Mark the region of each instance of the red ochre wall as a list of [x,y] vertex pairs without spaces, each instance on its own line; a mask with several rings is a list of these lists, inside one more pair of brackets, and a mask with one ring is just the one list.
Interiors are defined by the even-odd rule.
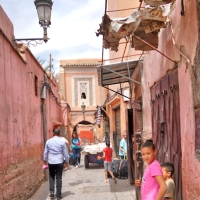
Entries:
[[[177,61],[178,69],[179,92],[180,106],[180,125],[181,143],[178,141],[181,145],[182,157],[182,190],[183,200],[200,200],[200,191],[199,187],[200,179],[200,162],[195,156],[195,117],[194,110],[195,108],[193,98],[196,91],[193,91],[192,85],[194,81],[199,80],[199,76],[194,69],[193,64],[199,69],[199,63],[195,63],[195,59],[197,48],[199,44],[197,13],[196,14],[197,6],[196,1],[184,1],[185,15],[182,17],[180,13],[181,9],[181,1],[177,0],[175,9],[170,16],[172,23],[172,25],[176,47],[173,43],[172,38],[172,32],[169,24],[165,28],[160,30],[159,37],[159,43],[158,50],[174,60]],[[143,73],[142,77],[143,85],[143,134],[144,138],[151,138],[151,127],[152,123],[151,118],[152,116],[150,103],[151,97],[150,88],[157,82],[158,82],[175,67],[175,64],[157,52],[152,50],[147,56],[146,54],[143,64]],[[187,69],[186,60],[179,54],[181,53],[177,50],[182,48],[185,55],[190,59],[191,65]],[[191,12],[190,8],[194,8]],[[179,173],[181,173],[181,169],[179,169]],[[193,73],[195,74],[195,79],[193,74]]]
[[94,136],[92,131],[80,131],[79,136],[81,139],[81,144],[84,143],[84,136],[86,139],[86,143],[92,142],[93,144],[94,140]]
[[[42,171],[44,139],[43,134],[43,121],[41,109],[42,102],[40,96],[40,92],[45,72],[34,57],[29,50],[25,51],[26,62],[12,45],[13,31],[13,26],[0,5],[0,187],[1,195],[0,199],[22,199],[28,199],[36,190],[40,185],[44,178],[44,172]],[[60,107],[56,103],[55,99],[47,93],[47,99],[45,100],[46,116],[45,124],[47,131],[46,135],[47,139],[52,137],[52,124],[56,121],[62,123],[62,112]],[[59,97],[56,84],[47,77],[47,82],[51,85],[53,93],[58,97]],[[36,75],[38,79],[38,96],[35,95],[35,88],[34,79]]]

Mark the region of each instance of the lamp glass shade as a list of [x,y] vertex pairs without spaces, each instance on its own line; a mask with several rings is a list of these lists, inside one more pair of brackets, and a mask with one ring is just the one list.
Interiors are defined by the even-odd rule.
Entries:
[[85,106],[84,102],[81,106],[82,111],[84,114],[85,110],[86,104]]
[[39,20],[39,24],[41,24],[41,26],[49,26],[51,23],[51,11],[53,2],[50,0],[35,0],[35,3],[34,1],[37,11]]

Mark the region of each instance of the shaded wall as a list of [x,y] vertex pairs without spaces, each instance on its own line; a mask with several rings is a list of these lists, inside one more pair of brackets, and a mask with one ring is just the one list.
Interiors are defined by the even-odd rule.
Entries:
[[[22,58],[18,51],[12,46],[13,26],[0,6],[0,100],[0,136],[0,161],[0,183],[1,199],[26,199],[31,196],[40,185],[44,178],[44,173],[41,168],[43,163],[42,158],[44,142],[43,127],[43,119],[41,109],[42,102],[40,96],[41,85],[42,85],[44,78],[44,71],[37,61],[33,56],[29,50],[25,50]],[[45,137],[47,139],[52,136],[52,125],[53,121],[60,121],[62,124],[62,117],[60,108],[52,97],[48,93],[47,98],[44,102],[45,112],[46,117],[44,121],[46,133]],[[57,87],[55,83],[48,78],[47,81],[51,86],[53,93],[58,97]]]
[[[198,31],[197,28],[197,18],[195,9],[191,10],[192,8],[196,8],[196,1],[184,1],[185,11],[185,16],[180,16],[181,6],[181,1],[176,1],[176,7],[171,16],[172,23],[175,41],[178,48],[176,48],[172,41],[172,32],[168,24],[166,28],[161,30],[159,36],[159,50],[167,55],[177,62],[178,69],[179,85],[180,107],[181,144],[182,148],[182,173],[183,199],[186,200],[191,199],[198,200],[200,195],[199,186],[200,171],[199,162],[195,157],[195,130],[194,109],[193,96],[195,93],[193,89],[193,84],[192,80],[194,79],[192,68],[191,66],[186,65],[186,60],[181,56],[177,49],[180,49],[191,59],[191,65],[195,65],[194,61],[198,39],[197,36]],[[143,96],[143,111],[144,137],[147,138],[151,137],[151,118],[150,95],[150,88],[163,77],[173,69],[176,65],[168,59],[153,50],[148,56],[145,56],[143,76],[144,91]]]

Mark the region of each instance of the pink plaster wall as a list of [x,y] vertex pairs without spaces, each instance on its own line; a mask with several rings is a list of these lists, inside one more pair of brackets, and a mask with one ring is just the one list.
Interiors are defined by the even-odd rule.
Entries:
[[[26,63],[12,45],[13,27],[0,5],[0,28],[3,33],[0,32],[0,93],[1,97],[0,106],[0,153],[0,183],[1,199],[26,199],[32,195],[38,187],[44,178],[44,174],[41,168],[44,142],[43,137],[43,128],[41,108],[41,101],[40,94],[41,84],[44,79],[44,71],[28,49],[25,53]],[[52,136],[52,123],[54,120],[62,122],[61,108],[56,104],[54,99],[49,94],[45,101],[47,121],[47,139]],[[34,76],[38,76],[38,96],[35,95],[34,84]],[[48,82],[52,87],[54,94],[58,97],[57,87],[48,77]],[[9,40],[8,41],[4,35],[6,35]]]
[[14,30],[12,22],[9,20],[5,12],[1,6],[0,4],[0,29],[3,30],[4,34],[7,36],[10,41],[13,39],[14,35]]
[[[195,137],[193,99],[191,77],[192,77],[190,68],[185,72],[186,67],[184,58],[181,62],[178,62],[179,89],[180,95],[180,115],[181,135],[182,157],[182,173],[183,199],[187,200],[191,199],[198,200],[200,195],[199,184],[200,173],[199,162],[195,157],[194,145]],[[176,7],[171,16],[172,23],[175,35],[175,40],[179,49],[180,45],[184,45],[187,53],[190,56],[192,64],[194,59],[198,40],[197,36],[198,30],[197,30],[196,7],[196,1],[184,1],[185,9],[185,16],[180,16],[181,6],[181,1],[179,0],[176,3]],[[167,74],[168,70],[171,70],[174,66],[173,62],[165,58],[155,51],[151,51],[145,58],[144,64],[143,83],[144,94],[143,97],[143,116],[144,134],[147,138],[151,137],[151,118],[150,95],[150,89],[156,81],[158,81]],[[161,30],[159,36],[159,47],[158,49],[176,61],[180,61],[180,54],[174,46],[171,39],[172,34],[169,25],[166,28]]]

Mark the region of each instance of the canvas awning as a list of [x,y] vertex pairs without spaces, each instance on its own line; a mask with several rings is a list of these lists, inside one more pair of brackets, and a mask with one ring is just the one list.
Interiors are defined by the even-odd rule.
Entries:
[[137,66],[138,62],[138,60],[130,60],[132,61],[128,61],[120,63],[114,63],[106,65],[102,65],[97,67],[98,77],[98,81],[99,85],[104,87],[105,86],[122,83],[123,83],[131,81],[140,84],[140,82],[133,80],[131,77],[134,71]]

